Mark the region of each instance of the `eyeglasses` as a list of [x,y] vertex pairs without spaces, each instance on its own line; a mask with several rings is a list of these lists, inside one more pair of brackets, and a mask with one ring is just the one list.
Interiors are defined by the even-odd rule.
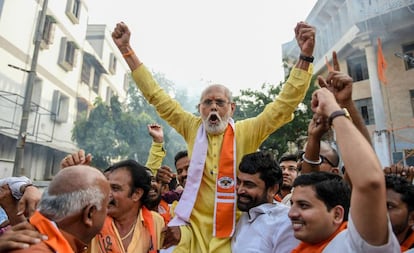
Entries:
[[335,167],[339,166],[338,165],[337,163],[336,165],[327,158],[325,156],[321,155],[320,156],[322,160],[322,162],[327,162],[330,166]]
[[202,105],[208,107],[212,106],[213,102],[219,107],[224,107],[225,105],[231,103],[221,99],[213,100],[209,99],[205,99],[205,100],[201,102]]

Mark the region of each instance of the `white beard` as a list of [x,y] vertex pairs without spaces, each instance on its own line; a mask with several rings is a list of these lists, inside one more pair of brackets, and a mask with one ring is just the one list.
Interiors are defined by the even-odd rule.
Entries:
[[[226,114],[222,119],[217,112],[212,112],[206,117],[208,118],[202,118],[203,123],[207,133],[215,135],[223,133],[227,127],[229,121],[230,115]],[[214,115],[216,116],[218,120],[218,124],[211,124],[209,121],[209,120],[212,115]]]

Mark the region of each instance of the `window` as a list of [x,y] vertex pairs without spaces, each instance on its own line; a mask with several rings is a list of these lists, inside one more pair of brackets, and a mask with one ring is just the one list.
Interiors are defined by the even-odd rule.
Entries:
[[94,75],[92,90],[97,94],[99,94],[100,84],[100,73],[97,71],[96,72],[95,70]]
[[356,106],[359,110],[363,119],[365,124],[368,125],[376,124],[375,123],[374,113],[373,110],[372,100],[371,98],[367,98],[365,99],[355,100],[355,104]]
[[413,115],[414,117],[414,90],[410,90],[410,97],[412,109]]
[[89,86],[91,83],[91,79],[92,67],[91,63],[87,60],[87,58],[84,53],[82,68],[81,73],[81,81]]
[[406,160],[406,165],[409,166],[414,166],[414,149],[404,149],[404,156]]
[[76,24],[80,23],[79,22],[81,7],[81,0],[68,0],[67,3],[66,10],[66,14],[72,22],[72,23]]
[[356,57],[350,58],[347,60],[348,74],[352,77],[354,82],[365,80],[369,78],[368,71],[367,63],[365,55],[364,55]]
[[68,118],[69,108],[69,97],[62,94],[59,90],[55,90],[53,94],[52,104],[51,113],[52,111],[51,118],[51,119],[57,122],[64,123],[62,122],[67,122]]
[[130,84],[130,73],[125,73],[124,76],[123,88],[125,92],[129,92],[128,91]]
[[71,71],[76,64],[75,64],[77,60],[77,54],[78,48],[74,41],[68,41],[66,37],[63,37],[61,41],[60,51],[59,55],[59,59],[58,62],[61,67],[67,71]]
[[87,100],[81,97],[77,97],[77,114],[76,119],[79,120],[86,117],[88,112],[88,104]]
[[404,57],[404,61],[406,70],[413,69],[414,67],[414,42],[413,44],[403,45],[402,48]]
[[109,87],[107,87],[106,92],[106,101],[109,105],[110,104],[110,100],[114,93],[112,89]]
[[52,44],[54,39],[54,35],[56,23],[56,21],[52,16],[48,15],[45,17],[45,21],[43,29],[43,33],[41,39],[41,47],[42,49],[46,49]]
[[400,162],[404,161],[403,152],[393,152],[392,154],[393,164],[402,163]]
[[0,0],[0,18],[2,16],[2,12],[5,0],[4,2],[4,0]]
[[116,73],[117,59],[113,53],[110,53],[110,57],[109,70],[111,74],[115,74]]

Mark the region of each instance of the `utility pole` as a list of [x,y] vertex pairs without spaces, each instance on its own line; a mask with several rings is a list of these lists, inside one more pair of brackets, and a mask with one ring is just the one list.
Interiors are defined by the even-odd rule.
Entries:
[[17,138],[15,158],[13,172],[13,176],[19,176],[23,175],[28,176],[25,170],[24,165],[24,148],[26,140],[27,134],[27,128],[30,111],[31,100],[32,96],[33,86],[36,76],[36,72],[38,57],[40,49],[41,40],[43,32],[44,25],[48,2],[48,0],[43,0],[43,6],[38,18],[38,21],[35,33],[35,42],[32,60],[31,61],[31,67],[29,72],[25,89],[25,93],[23,105],[22,110],[22,114],[19,132]]

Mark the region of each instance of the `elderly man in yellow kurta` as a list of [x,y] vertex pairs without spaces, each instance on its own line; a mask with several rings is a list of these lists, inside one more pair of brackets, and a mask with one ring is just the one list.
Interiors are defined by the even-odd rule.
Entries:
[[232,99],[230,90],[222,85],[211,85],[202,92],[198,108],[200,116],[196,116],[184,110],[179,103],[168,95],[156,82],[149,71],[135,54],[130,44],[130,38],[131,34],[126,24],[121,22],[117,24],[112,34],[113,39],[132,71],[133,78],[146,99],[154,106],[161,117],[165,120],[183,136],[188,146],[188,152],[191,159],[186,185],[181,198],[175,210],[175,216],[166,229],[165,234],[164,247],[175,246],[174,252],[192,252],[196,253],[219,252],[231,252],[230,240],[234,230],[237,218],[235,185],[238,164],[244,155],[256,151],[264,140],[272,133],[283,125],[292,120],[294,111],[298,104],[302,101],[309,86],[312,74],[312,65],[315,40],[315,28],[303,22],[299,22],[295,29],[295,36],[301,51],[297,64],[292,70],[289,78],[277,98],[266,106],[263,112],[256,117],[238,121],[234,123],[232,116],[236,106]]

